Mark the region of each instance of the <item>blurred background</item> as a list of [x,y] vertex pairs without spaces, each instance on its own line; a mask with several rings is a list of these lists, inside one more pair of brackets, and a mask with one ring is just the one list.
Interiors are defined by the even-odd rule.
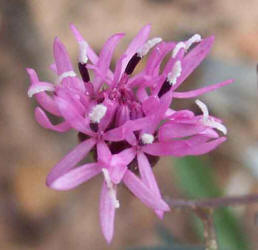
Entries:
[[[34,122],[33,111],[36,105],[35,101],[26,97],[29,80],[24,68],[29,67],[35,68],[41,79],[52,82],[55,78],[48,68],[52,61],[52,41],[57,35],[65,44],[75,63],[77,58],[77,45],[69,29],[69,23],[75,24],[93,48],[98,51],[109,36],[116,32],[126,32],[126,36],[115,53],[116,58],[142,26],[148,23],[152,24],[152,37],[160,36],[165,40],[180,40],[196,33],[206,36],[215,34],[216,41],[211,54],[194,74],[185,83],[183,88],[187,90],[233,78],[236,83],[201,97],[208,105],[212,114],[223,119],[229,130],[228,141],[207,156],[200,158],[170,159],[162,159],[154,169],[163,195],[175,198],[192,198],[247,194],[258,192],[258,134],[256,65],[258,57],[258,4],[256,0],[243,1],[239,0],[111,0],[107,1],[99,0],[54,0],[0,0],[0,177],[0,248],[8,250],[39,250],[124,249],[136,247],[160,246],[165,244],[170,235],[180,243],[198,245],[202,244],[200,223],[191,213],[184,211],[172,211],[166,215],[163,221],[159,221],[152,212],[136,199],[124,188],[120,186],[118,195],[122,206],[117,212],[115,234],[112,244],[107,246],[101,234],[98,215],[98,209],[101,178],[96,178],[72,191],[66,192],[58,192],[48,189],[45,185],[45,178],[49,170],[70,150],[77,144],[77,136],[74,131],[64,134],[60,134],[45,130]],[[215,223],[221,249],[228,250],[258,249],[258,205],[218,210],[215,215]],[[194,100],[174,102],[175,107],[191,108],[195,112]]]

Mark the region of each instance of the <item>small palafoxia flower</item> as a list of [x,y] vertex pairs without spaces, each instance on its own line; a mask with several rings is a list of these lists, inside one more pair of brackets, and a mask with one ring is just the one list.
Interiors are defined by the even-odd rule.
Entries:
[[[68,190],[74,188],[100,173],[103,177],[103,182],[100,201],[100,221],[103,234],[109,243],[113,238],[115,211],[120,205],[117,195],[117,184],[122,183],[147,206],[153,209],[160,219],[169,208],[163,200],[152,170],[160,156],[171,156],[180,157],[188,155],[198,155],[207,153],[226,140],[225,136],[220,136],[219,132],[226,134],[227,130],[220,120],[209,115],[207,106],[199,100],[195,100],[203,114],[195,116],[190,110],[172,110],[171,105],[173,98],[193,98],[231,83],[230,80],[199,89],[180,93],[176,90],[208,54],[215,38],[213,36],[203,39],[197,34],[185,41],[177,42],[165,42],[160,38],[148,39],[150,31],[150,25],[143,27],[118,60],[113,72],[110,68],[113,52],[124,33],[113,34],[105,43],[99,55],[95,53],[76,28],[71,24],[71,29],[79,45],[78,69],[81,79],[74,70],[68,54],[64,46],[57,37],[54,42],[54,55],[55,63],[51,65],[51,69],[58,75],[54,84],[40,81],[34,69],[27,69],[31,82],[28,92],[29,97],[35,96],[40,106],[35,109],[35,117],[39,124],[45,128],[59,132],[65,132],[74,128],[79,134],[80,143],[52,169],[47,178],[47,186],[57,190]],[[150,52],[145,68],[139,73],[132,76],[134,70],[140,61]],[[48,118],[45,111],[62,118],[64,121],[54,126]],[[76,166],[91,151],[95,157],[95,161],[80,166]],[[163,70],[160,64],[169,53],[170,57]],[[89,69],[93,72],[94,77],[92,81]]]

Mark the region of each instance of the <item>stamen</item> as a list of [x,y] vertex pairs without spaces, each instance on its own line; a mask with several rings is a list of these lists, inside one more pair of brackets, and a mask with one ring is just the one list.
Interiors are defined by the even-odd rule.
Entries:
[[227,129],[223,124],[218,122],[213,119],[215,118],[210,117],[208,121],[205,122],[205,125],[209,126],[213,128],[215,128],[220,131],[225,135],[227,134]]
[[196,34],[194,35],[185,42],[185,49],[187,50],[195,43],[197,43],[201,41],[202,39],[200,35],[198,34]]
[[83,81],[86,83],[90,81],[90,78],[88,70],[86,67],[86,64],[83,64],[79,62],[78,65],[79,70]]
[[141,58],[138,54],[137,52],[136,55],[135,53],[133,57],[132,57],[127,65],[126,70],[125,68],[125,73],[128,75],[132,74],[132,73],[137,65],[141,59]]
[[112,200],[113,204],[113,205],[115,208],[119,208],[120,206],[119,200],[117,200],[115,190],[108,171],[106,168],[103,168],[102,170],[106,184],[109,191],[109,194]]
[[142,58],[144,56],[156,45],[162,41],[162,38],[158,37],[148,40],[138,52],[137,54]]
[[80,41],[79,44],[80,53],[79,51],[79,57],[78,59],[81,64],[86,64],[88,60],[87,53],[88,44],[84,41]]
[[201,110],[203,114],[203,124],[210,127],[215,128],[220,131],[225,135],[227,134],[227,128],[221,123],[216,121],[214,118],[210,117],[209,116],[209,112],[206,104],[201,101],[197,99],[195,102]]
[[107,109],[107,107],[105,105],[101,104],[97,104],[92,110],[89,115],[90,118],[93,123],[100,123],[101,119],[105,116]]
[[203,114],[203,120],[207,121],[209,117],[209,113],[207,105],[198,99],[194,102],[197,104],[197,105],[201,110]]
[[179,51],[183,48],[185,51],[185,52],[195,43],[197,43],[201,41],[202,39],[200,35],[198,34],[193,35],[191,38],[190,37],[187,41],[183,42],[182,41],[178,43],[177,44],[173,50],[172,54],[172,58],[175,58]]
[[182,71],[181,61],[176,61],[171,72],[168,74],[167,78],[169,82],[172,86],[176,84],[177,78],[181,75]]
[[159,90],[158,97],[161,97],[162,96],[170,90],[171,88],[170,82],[166,79],[166,80],[162,85],[161,89]]
[[172,54],[172,58],[175,58],[178,53],[180,50],[180,49],[184,48],[182,49],[186,49],[186,44],[184,42],[181,42],[177,43],[177,44],[173,50]]
[[153,135],[148,133],[144,133],[141,137],[141,139],[144,145],[145,144],[149,144],[153,143],[154,139],[154,136]]
[[50,86],[42,86],[38,85],[34,84],[36,85],[32,85],[29,89],[27,93],[30,98],[34,95],[42,92],[48,91],[53,92],[55,90],[54,87]]
[[64,78],[69,77],[75,77],[76,75],[77,74],[73,71],[66,71],[68,72],[64,72],[59,76],[57,80],[57,84],[60,84]]

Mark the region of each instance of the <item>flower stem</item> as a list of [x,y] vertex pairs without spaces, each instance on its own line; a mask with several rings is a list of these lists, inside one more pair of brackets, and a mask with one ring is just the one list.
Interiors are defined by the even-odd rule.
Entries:
[[196,208],[198,209],[194,209],[195,214],[200,218],[203,224],[204,230],[204,241],[205,239],[206,250],[218,250],[218,246],[217,241],[216,234],[213,221],[213,209],[207,208]]
[[250,195],[234,196],[224,197],[218,198],[204,199],[192,200],[176,199],[166,198],[166,200],[171,207],[176,208],[188,208],[192,209],[201,208],[215,208],[227,206],[235,206],[246,205],[254,203],[258,203],[258,194],[248,194]]

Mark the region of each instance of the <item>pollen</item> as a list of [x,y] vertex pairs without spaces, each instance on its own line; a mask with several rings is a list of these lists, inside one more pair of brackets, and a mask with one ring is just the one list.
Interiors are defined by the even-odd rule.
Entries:
[[30,98],[34,95],[39,93],[42,92],[48,91],[52,92],[54,91],[54,87],[46,86],[33,86],[35,87],[31,87],[28,91],[27,93]]
[[86,64],[88,61],[87,52],[88,44],[84,41],[80,41],[79,44],[79,57],[78,59],[81,64]]
[[201,101],[197,99],[195,102],[201,110],[203,114],[203,124],[210,127],[215,128],[220,131],[225,135],[227,134],[227,128],[221,123],[217,121],[212,117],[209,116],[209,113],[207,105]]
[[115,208],[119,208],[120,206],[119,199],[118,201],[116,197],[116,193],[114,187],[114,186],[111,180],[110,175],[107,169],[105,168],[102,169],[102,170],[106,184],[109,191],[109,194],[112,201],[113,205]]
[[96,107],[95,105],[89,115],[90,119],[93,123],[99,123],[104,116],[105,116],[107,109],[107,107],[105,105],[101,104],[97,104]]
[[144,133],[141,137],[142,142],[145,144],[149,144],[153,143],[154,139],[154,136],[153,135],[148,133]]
[[197,43],[201,41],[202,39],[200,35],[198,34],[196,34],[194,35],[185,42],[185,49],[187,50],[195,43]]
[[141,57],[145,56],[152,48],[162,41],[162,38],[158,37],[148,40],[138,52],[138,55]]
[[58,78],[57,80],[57,84],[60,84],[64,78],[71,77],[75,77],[76,75],[76,73],[75,72],[71,70],[72,71],[67,71],[62,73]]
[[184,42],[181,42],[177,43],[177,44],[173,50],[172,54],[172,58],[175,58],[179,51],[183,48],[185,51],[186,47],[186,44]]
[[173,50],[172,54],[172,58],[175,58],[180,50],[183,49],[184,49],[185,52],[187,52],[191,46],[195,43],[197,43],[201,41],[202,39],[200,35],[198,34],[196,34],[194,35],[186,41],[184,42],[182,41],[178,43],[177,44]]
[[197,104],[197,105],[201,110],[203,114],[203,120],[208,120],[209,116],[209,113],[207,105],[198,99],[194,102]]
[[171,72],[168,74],[167,78],[169,82],[172,86],[176,84],[178,77],[181,75],[182,71],[181,61],[176,61],[173,67]]

